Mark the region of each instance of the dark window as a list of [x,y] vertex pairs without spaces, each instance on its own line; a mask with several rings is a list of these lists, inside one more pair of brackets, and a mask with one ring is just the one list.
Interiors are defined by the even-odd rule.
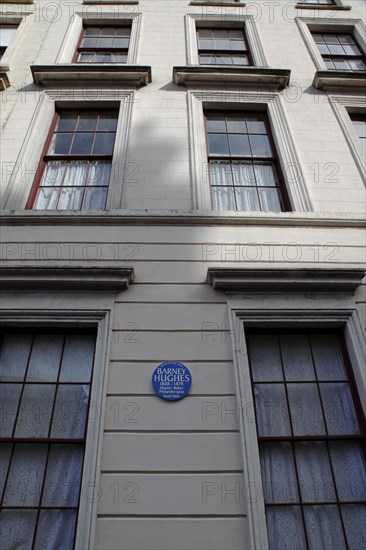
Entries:
[[364,418],[342,336],[328,331],[253,331],[246,333],[258,435],[269,544],[270,549],[344,549],[363,548],[365,544],[366,506],[366,477],[364,448],[365,438]]
[[239,29],[225,29],[219,28],[215,29],[201,28],[197,30],[198,51],[200,64],[229,65],[240,65],[238,66],[252,65],[252,61],[246,39],[243,30]]
[[327,69],[336,70],[362,70],[366,69],[366,63],[365,56],[354,38],[351,34],[333,33],[316,33],[312,33],[314,39],[326,65]]
[[350,116],[351,119],[356,132],[360,140],[362,145],[366,152],[366,115],[362,114],[351,113]]
[[268,118],[264,112],[244,112],[206,112],[206,121],[208,157],[208,163],[210,178],[212,206],[214,210],[264,211],[273,211],[277,212],[289,209],[275,148],[271,135]]
[[15,34],[17,29],[17,25],[5,24],[0,24],[0,59],[4,54],[10,42]]
[[77,49],[76,57],[75,61],[86,63],[127,63],[128,51],[131,31],[131,27],[100,27],[88,26],[83,31],[79,47]]
[[30,197],[28,207],[36,209],[67,209],[80,210],[105,208],[110,176],[118,113],[117,111],[97,111],[63,111],[56,115],[54,126],[47,141],[40,173],[36,177],[35,185]]
[[0,350],[0,384],[2,415],[0,438],[1,442],[1,498],[0,527],[2,548],[52,549],[72,550],[74,546],[80,496],[95,345],[95,334],[87,331],[59,331],[39,330],[35,332],[9,330],[2,339]]

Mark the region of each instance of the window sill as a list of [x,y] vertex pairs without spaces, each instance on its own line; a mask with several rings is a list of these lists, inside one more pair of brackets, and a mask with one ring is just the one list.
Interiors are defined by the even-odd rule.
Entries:
[[96,5],[94,4],[103,5],[135,5],[139,3],[138,0],[83,0],[83,4],[90,5]]
[[364,88],[366,83],[366,70],[356,71],[347,71],[325,70],[318,70],[315,75],[313,82],[313,86],[318,89],[323,89],[337,87],[353,87]]
[[295,5],[295,9],[311,9],[328,10],[332,10],[347,11],[351,10],[351,6],[344,6],[328,4],[327,5],[313,4],[308,4],[298,3]]
[[251,67],[235,67],[204,65],[194,66],[181,66],[173,67],[173,80],[175,84],[180,85],[210,83],[240,84],[275,85],[281,89],[289,85],[291,71],[286,69],[278,69]]
[[35,84],[44,86],[49,85],[71,85],[69,84],[106,86],[120,84],[138,87],[144,86],[151,82],[151,67],[147,66],[118,64],[78,64],[73,64],[32,65],[31,70]]
[[10,86],[10,82],[7,73],[9,70],[9,66],[4,64],[2,65],[0,65],[0,91],[3,91]]

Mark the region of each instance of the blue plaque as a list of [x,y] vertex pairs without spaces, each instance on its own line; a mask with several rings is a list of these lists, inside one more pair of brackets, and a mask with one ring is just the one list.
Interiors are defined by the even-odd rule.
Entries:
[[186,396],[190,389],[192,381],[191,375],[187,367],[181,363],[172,361],[174,362],[165,362],[158,366],[154,371],[152,377],[152,383],[155,393],[161,398],[165,400],[172,401],[180,400]]

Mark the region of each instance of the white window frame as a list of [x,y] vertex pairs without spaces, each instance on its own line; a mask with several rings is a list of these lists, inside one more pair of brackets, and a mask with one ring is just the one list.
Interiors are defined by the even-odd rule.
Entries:
[[362,177],[363,181],[366,186],[366,162],[365,151],[355,130],[351,119],[349,115],[351,112],[366,114],[366,97],[343,95],[337,95],[332,93],[327,96],[347,141],[354,159]]
[[31,13],[21,13],[16,15],[8,15],[0,14],[0,25],[17,25],[16,31],[14,35],[6,49],[3,56],[0,61],[0,65],[1,71],[8,71],[10,67],[11,57],[13,53],[19,44],[23,36],[25,31],[29,27],[30,23],[33,18]]
[[127,64],[135,64],[137,61],[138,40],[140,32],[141,18],[141,13],[128,12],[116,15],[116,13],[102,11],[91,6],[87,12],[76,11],[73,15],[73,17],[65,36],[56,59],[56,63],[72,63],[83,27],[84,23],[104,25],[102,24],[114,22],[116,26],[131,23],[131,32],[127,60]]
[[[253,487],[253,498],[248,499],[247,504],[249,541],[247,547],[256,550],[269,550],[268,542],[260,463],[257,429],[253,415],[253,399],[247,350],[245,338],[245,327],[289,327],[310,328],[323,327],[336,328],[343,327],[348,352],[360,397],[366,392],[366,355],[365,351],[366,341],[358,310],[353,296],[353,292],[346,288],[343,281],[338,288],[331,284],[332,276],[328,278],[333,294],[324,290],[327,279],[322,277],[316,282],[312,291],[308,289],[308,280],[305,284],[306,290],[301,283],[301,275],[298,280],[300,289],[291,291],[291,285],[297,282],[296,273],[292,278],[288,276],[288,271],[283,270],[283,275],[277,278],[275,274],[264,278],[263,287],[261,292],[260,275],[248,276],[249,270],[243,270],[248,274],[243,277],[242,291],[232,292],[226,285],[224,268],[216,280],[210,280],[214,287],[227,289],[227,296],[237,395],[240,414],[240,432],[243,463],[244,487]],[[240,270],[237,270],[236,286],[240,280]],[[287,300],[282,299],[285,291]],[[320,280],[320,288],[315,289]],[[216,285],[221,278],[222,284]],[[366,404],[363,403],[365,413]]]
[[[191,156],[193,195],[193,208],[212,211],[209,182],[208,177],[206,135],[204,120],[204,109],[208,107],[219,110],[252,108],[258,110],[262,109],[267,111],[272,133],[288,196],[293,211],[306,212],[313,210],[299,159],[296,150],[290,128],[287,122],[282,97],[276,92],[242,90],[238,91],[224,90],[211,90],[188,90],[188,107],[189,131],[191,146]],[[282,212],[278,215],[288,215],[288,212]],[[266,212],[258,212],[263,216]],[[244,216],[247,212],[241,212]]]
[[[75,109],[82,107],[87,107],[94,110],[119,108],[119,112],[112,163],[107,202],[105,210],[122,208],[123,192],[124,170],[131,116],[134,97],[134,90],[105,90],[90,88],[86,89],[51,89],[45,90],[40,94],[40,98],[11,176],[4,197],[4,208],[14,210],[24,210],[29,197],[34,180],[36,169],[41,157],[44,148],[45,140],[49,133],[54,116],[58,108]],[[75,212],[67,210],[63,212]]]
[[186,25],[187,47],[187,65],[199,65],[198,49],[197,44],[197,27],[203,26],[209,28],[213,26],[218,27],[238,29],[243,30],[247,40],[249,48],[253,61],[255,67],[268,67],[268,65],[255,22],[253,15],[241,15],[237,14],[223,15],[199,14],[187,14],[185,19]]
[[315,42],[312,36],[311,32],[348,32],[353,35],[365,55],[366,53],[366,27],[364,23],[361,19],[350,19],[348,18],[336,19],[314,18],[300,17],[296,17],[295,19],[310,55],[318,71],[319,70],[328,70]]

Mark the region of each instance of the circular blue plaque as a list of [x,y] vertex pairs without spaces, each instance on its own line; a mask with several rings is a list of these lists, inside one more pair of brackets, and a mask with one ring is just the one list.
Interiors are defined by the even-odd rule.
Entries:
[[155,393],[164,400],[173,401],[179,400],[185,397],[189,392],[192,382],[192,377],[187,367],[181,363],[172,361],[174,362],[165,362],[158,366],[154,371],[152,377],[152,383]]

